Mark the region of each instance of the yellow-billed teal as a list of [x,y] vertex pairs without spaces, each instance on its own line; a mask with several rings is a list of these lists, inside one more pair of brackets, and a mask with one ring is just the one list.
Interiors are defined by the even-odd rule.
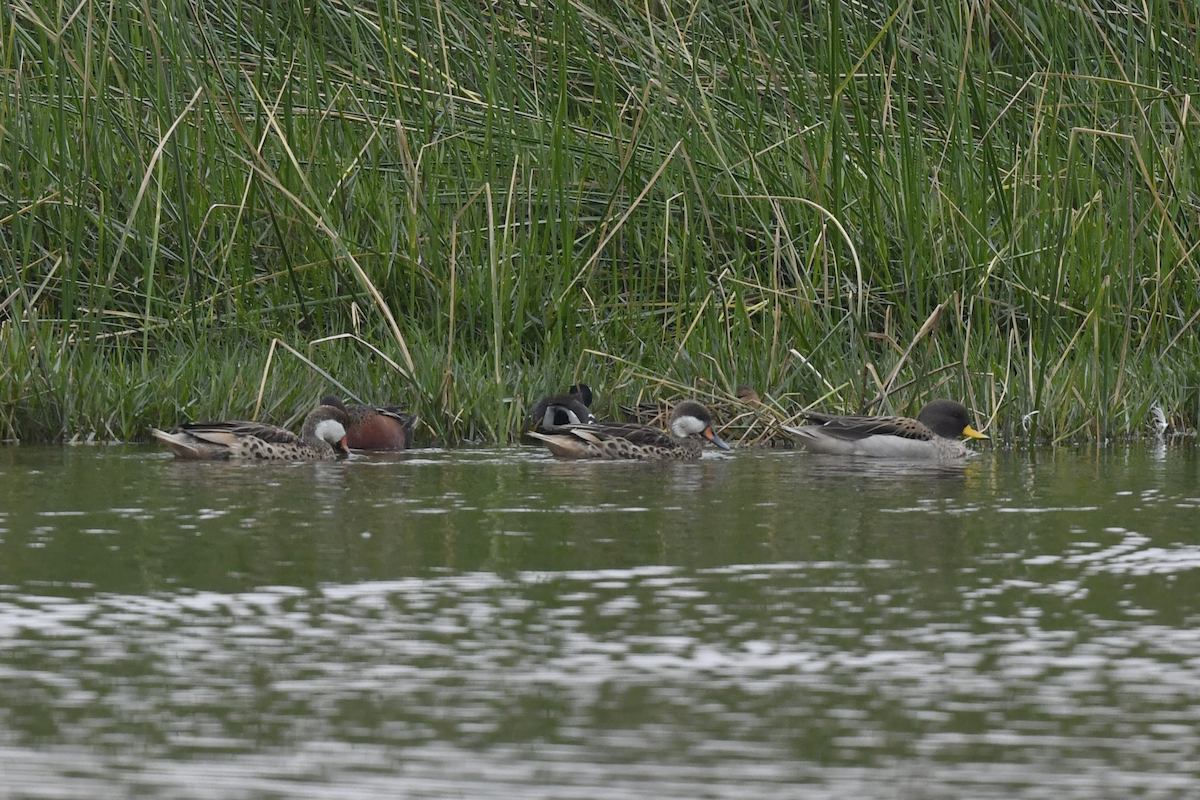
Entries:
[[916,419],[893,416],[843,416],[804,411],[805,418],[820,424],[797,427],[783,426],[784,430],[796,436],[799,443],[814,453],[912,460],[950,460],[966,458],[970,452],[957,437],[964,436],[979,439],[989,438],[971,427],[968,410],[960,403],[949,400],[934,400],[923,407]]

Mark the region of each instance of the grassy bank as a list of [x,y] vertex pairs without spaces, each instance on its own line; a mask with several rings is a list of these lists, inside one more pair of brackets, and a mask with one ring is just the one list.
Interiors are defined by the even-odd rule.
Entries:
[[[133,438],[175,419],[253,414],[286,422],[333,387],[314,365],[367,401],[411,404],[436,440],[508,440],[528,399],[583,376],[611,403],[687,390],[718,398],[749,382],[790,407],[820,401],[822,408],[914,410],[929,395],[963,397],[999,437],[1103,437],[1145,430],[1149,407],[1159,403],[1178,425],[1195,425],[1200,381],[1200,56],[1194,7],[1154,0],[1116,12],[1056,1],[916,4],[660,3],[336,2],[84,3],[22,2],[0,6],[0,282],[0,439]],[[275,338],[312,361],[277,348],[266,370]]]

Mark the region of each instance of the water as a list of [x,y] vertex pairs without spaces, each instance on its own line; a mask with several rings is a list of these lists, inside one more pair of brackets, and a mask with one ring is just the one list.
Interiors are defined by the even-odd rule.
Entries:
[[752,451],[669,465],[556,463],[538,449],[423,451],[330,464],[238,465],[178,462],[149,447],[0,448],[0,797],[9,798],[931,798],[1072,798],[1179,797],[1200,781],[1200,584],[1200,472],[1193,446],[983,454],[962,468],[900,468],[814,457],[791,451]]

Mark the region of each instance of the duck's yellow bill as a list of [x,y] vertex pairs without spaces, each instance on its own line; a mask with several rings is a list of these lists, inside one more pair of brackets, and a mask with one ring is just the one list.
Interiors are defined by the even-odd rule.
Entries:
[[969,437],[977,439],[988,439],[988,436],[977,431],[968,424],[963,430],[962,434]]

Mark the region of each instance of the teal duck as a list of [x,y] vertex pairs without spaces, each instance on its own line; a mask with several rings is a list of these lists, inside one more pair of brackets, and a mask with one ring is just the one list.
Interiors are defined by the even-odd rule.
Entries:
[[342,408],[347,415],[346,439],[348,448],[366,450],[403,450],[412,446],[414,430],[418,417],[397,406],[379,406],[352,404],[343,404],[339,398],[331,395],[322,399],[322,404]]
[[577,383],[567,391],[548,396],[538,401],[529,412],[528,417],[532,423],[532,430],[542,433],[548,433],[568,424],[585,424],[596,423],[597,419],[590,408],[593,398],[592,390],[586,384]]
[[530,435],[544,442],[554,455],[562,458],[585,459],[688,460],[699,458],[706,441],[723,450],[731,449],[713,430],[713,420],[708,410],[698,402],[689,399],[678,404],[671,415],[668,432],[635,423],[588,423],[563,425],[552,434],[531,431]]
[[348,451],[345,443],[347,418],[344,410],[324,404],[308,413],[299,436],[286,429],[265,423],[246,421],[224,421],[183,423],[167,431],[151,429],[152,435],[167,445],[178,458],[201,460],[237,459],[283,461],[331,460]]
[[762,406],[761,398],[755,389],[748,385],[743,384],[736,387],[736,397],[744,404],[753,408],[758,408]]
[[783,426],[784,430],[796,436],[799,443],[813,453],[859,456],[909,460],[953,460],[966,458],[970,452],[958,437],[963,436],[979,439],[989,438],[971,427],[968,410],[960,403],[945,399],[932,401],[922,408],[916,419],[893,416],[843,416],[804,411],[803,416],[819,424],[797,427]]

